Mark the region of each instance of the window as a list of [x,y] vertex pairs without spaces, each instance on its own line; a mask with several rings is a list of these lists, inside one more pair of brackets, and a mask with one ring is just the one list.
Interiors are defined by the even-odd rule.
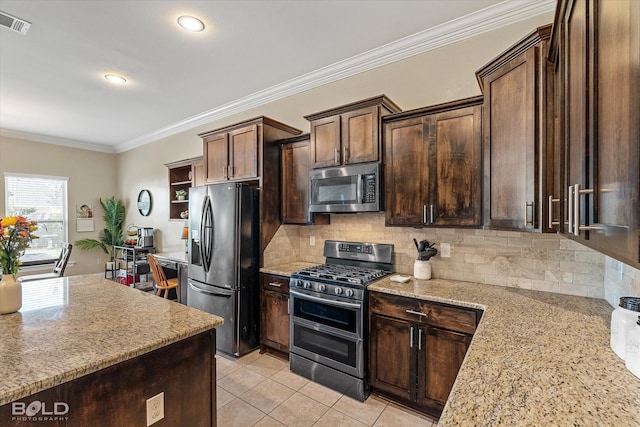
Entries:
[[25,255],[21,258],[23,265],[35,265],[53,262],[58,258],[61,248],[61,244],[68,240],[67,195],[67,177],[56,177],[5,173],[5,208],[7,216],[20,215],[32,220],[36,220],[40,227],[36,233],[39,238],[33,240],[30,247],[26,250]]

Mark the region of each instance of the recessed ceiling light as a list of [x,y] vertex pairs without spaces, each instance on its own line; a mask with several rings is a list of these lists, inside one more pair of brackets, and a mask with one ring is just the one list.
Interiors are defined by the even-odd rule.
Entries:
[[185,29],[189,31],[198,32],[203,31],[204,27],[204,23],[200,20],[192,16],[183,15],[179,17],[177,21],[180,26]]
[[123,77],[118,75],[112,74],[107,74],[103,77],[113,83],[115,83],[122,84],[126,82],[126,79]]

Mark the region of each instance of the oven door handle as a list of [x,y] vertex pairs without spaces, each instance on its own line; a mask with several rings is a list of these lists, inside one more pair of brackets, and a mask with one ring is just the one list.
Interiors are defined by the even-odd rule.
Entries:
[[352,303],[332,300],[313,296],[297,292],[294,290],[290,290],[290,294],[292,294],[296,297],[302,298],[310,301],[317,302],[338,307],[348,308],[361,309],[362,305],[359,303]]

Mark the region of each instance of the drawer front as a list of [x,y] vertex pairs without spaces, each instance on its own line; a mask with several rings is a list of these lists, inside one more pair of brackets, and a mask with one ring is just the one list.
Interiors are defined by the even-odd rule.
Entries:
[[274,275],[270,274],[262,273],[260,274],[261,280],[261,289],[271,291],[287,294],[289,293],[289,282],[290,278],[285,276]]
[[424,324],[454,331],[471,334],[475,332],[477,321],[477,315],[475,310],[441,304],[414,298],[386,294],[375,292],[370,292],[370,311],[420,324]]

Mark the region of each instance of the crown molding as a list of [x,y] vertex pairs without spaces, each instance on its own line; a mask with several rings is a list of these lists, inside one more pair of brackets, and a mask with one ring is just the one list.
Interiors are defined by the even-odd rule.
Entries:
[[112,154],[116,153],[115,149],[111,146],[64,138],[60,138],[39,134],[14,130],[4,128],[0,128],[0,136],[2,137],[11,138],[35,142],[69,147],[79,149],[108,153]]

